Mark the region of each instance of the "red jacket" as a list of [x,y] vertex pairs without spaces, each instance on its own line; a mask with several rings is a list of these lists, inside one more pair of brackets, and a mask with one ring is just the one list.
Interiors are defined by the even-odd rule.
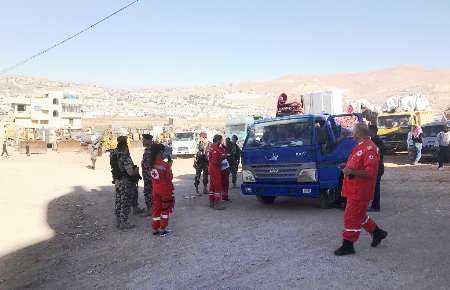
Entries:
[[226,160],[226,152],[224,147],[218,144],[212,144],[208,149],[208,161],[209,159],[208,167],[208,171],[212,174],[220,174],[221,172],[221,163],[225,158]]
[[344,178],[342,192],[343,196],[349,199],[355,200],[368,201],[373,199],[376,181],[378,173],[378,169],[380,157],[378,147],[369,139],[368,139],[354,147],[353,151],[349,157],[346,165],[349,169],[358,170],[365,170],[368,175],[363,177],[356,176]]
[[150,174],[152,178],[152,187],[154,192],[164,194],[170,194],[174,191],[174,187],[172,182],[173,176],[170,164],[164,161],[158,156],[154,165],[150,170]]

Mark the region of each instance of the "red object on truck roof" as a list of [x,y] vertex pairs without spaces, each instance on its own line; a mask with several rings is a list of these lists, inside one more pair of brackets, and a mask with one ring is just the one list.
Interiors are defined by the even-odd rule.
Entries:
[[303,99],[300,103],[296,101],[288,103],[287,100],[287,95],[283,92],[279,97],[278,99],[276,117],[289,116],[289,115],[304,114],[304,106]]

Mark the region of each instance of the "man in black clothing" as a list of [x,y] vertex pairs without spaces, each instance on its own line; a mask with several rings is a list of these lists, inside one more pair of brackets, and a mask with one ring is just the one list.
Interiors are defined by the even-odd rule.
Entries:
[[230,167],[230,172],[232,176],[232,180],[233,188],[237,188],[237,178],[238,168],[240,163],[241,157],[241,150],[237,144],[238,138],[236,135],[233,135],[229,146],[229,153],[231,154],[228,159]]
[[381,179],[384,173],[384,146],[383,142],[379,136],[377,135],[378,129],[376,125],[370,125],[369,127],[372,133],[372,135],[371,140],[375,143],[379,150],[380,156],[380,161],[378,170],[378,174],[375,187],[374,198],[372,202],[371,206],[368,211],[375,212],[379,212],[380,210],[380,197],[381,183]]
[[2,155],[1,155],[2,157],[5,153],[7,158],[8,156],[9,158],[9,154],[7,150],[7,143],[8,142],[4,141],[2,151]]

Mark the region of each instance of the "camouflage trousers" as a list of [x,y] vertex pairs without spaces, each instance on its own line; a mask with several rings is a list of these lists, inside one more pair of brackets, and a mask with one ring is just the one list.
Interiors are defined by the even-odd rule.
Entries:
[[145,176],[143,177],[144,183],[144,191],[143,189],[145,203],[147,208],[150,209],[152,206],[152,183],[150,175],[149,177]]
[[194,182],[195,187],[198,187],[200,183],[202,172],[203,174],[203,185],[206,187],[208,184],[208,164],[203,164],[205,165],[200,165],[196,167],[196,173],[195,177]]
[[235,185],[236,185],[237,181],[237,176],[239,164],[236,162],[232,163],[230,163],[230,173],[232,177],[232,184]]
[[132,185],[130,199],[130,205],[133,207],[138,207],[138,183],[136,183],[132,182]]
[[121,222],[126,222],[128,219],[130,211],[131,200],[135,186],[132,181],[126,178],[120,179],[115,179],[115,214],[117,219]]

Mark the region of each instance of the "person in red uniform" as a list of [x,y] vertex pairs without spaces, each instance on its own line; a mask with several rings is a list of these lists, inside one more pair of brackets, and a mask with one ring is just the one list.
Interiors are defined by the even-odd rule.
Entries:
[[150,175],[152,178],[152,227],[154,235],[158,235],[162,237],[166,236],[171,233],[167,229],[169,221],[169,215],[173,212],[174,200],[173,196],[174,188],[172,181],[173,177],[171,167],[171,163],[166,162],[161,158],[164,151],[164,146],[161,144],[151,144],[150,171]]
[[221,210],[225,209],[221,203],[223,195],[225,191],[223,179],[222,170],[223,161],[226,160],[226,153],[225,149],[223,145],[223,137],[220,135],[215,135],[213,139],[213,143],[208,149],[208,171],[210,178],[209,198],[210,202],[210,207],[217,210]]
[[378,167],[380,160],[379,150],[370,138],[371,133],[367,125],[362,122],[354,126],[353,137],[358,143],[354,148],[348,159],[346,164],[342,171],[344,175],[342,194],[347,200],[344,216],[344,221],[343,242],[342,246],[335,251],[335,255],[340,256],[354,254],[355,252],[353,244],[358,240],[361,230],[364,229],[372,235],[372,247],[378,246],[387,236],[387,232],[379,228],[372,218],[367,215],[368,205],[373,198],[378,172]]

